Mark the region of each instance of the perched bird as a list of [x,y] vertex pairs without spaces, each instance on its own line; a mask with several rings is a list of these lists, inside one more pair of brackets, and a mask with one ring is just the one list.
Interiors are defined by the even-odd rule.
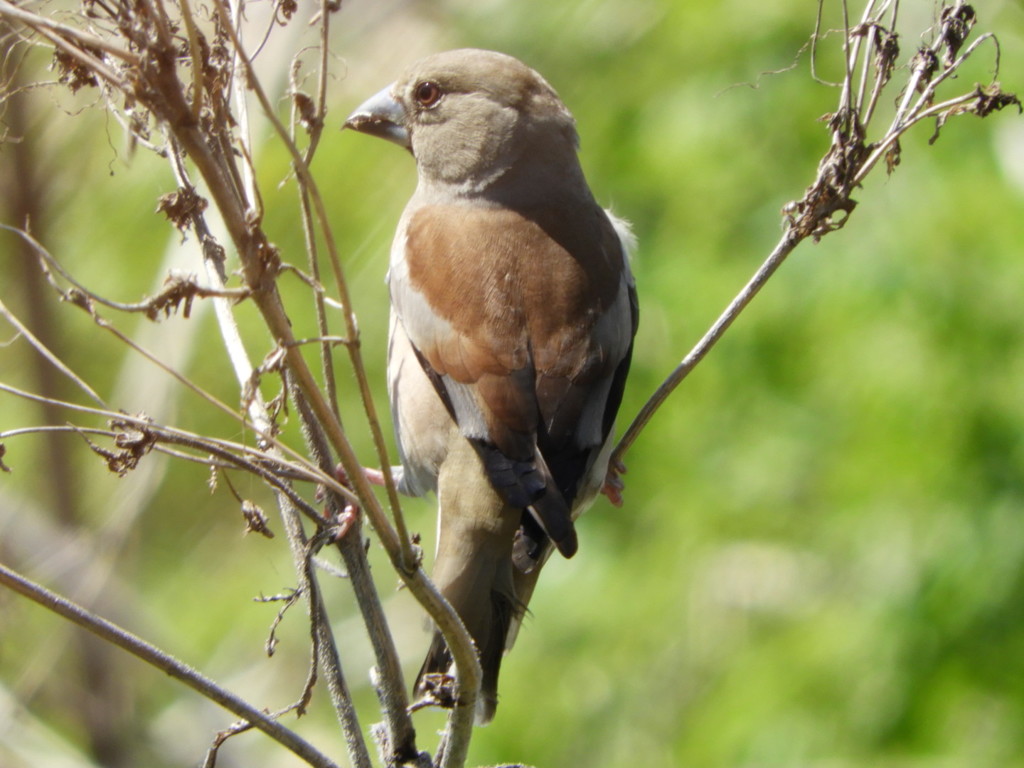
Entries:
[[[553,547],[568,558],[578,549],[574,520],[605,485],[614,423],[629,365],[638,316],[636,292],[627,257],[634,241],[628,227],[596,204],[577,159],[578,140],[574,118],[541,75],[509,55],[467,48],[433,55],[414,63],[400,79],[361,105],[344,126],[386,139],[410,150],[416,161],[419,182],[397,226],[388,273],[391,306],[388,368],[389,392],[401,462],[399,489],[417,496],[435,490],[439,499],[438,546],[432,577],[475,641],[484,673],[476,720],[486,724],[494,715],[501,655],[513,640],[541,566]],[[445,680],[451,688],[451,655],[437,632],[415,687],[425,695]],[[619,488],[613,484],[605,489],[615,499]]]

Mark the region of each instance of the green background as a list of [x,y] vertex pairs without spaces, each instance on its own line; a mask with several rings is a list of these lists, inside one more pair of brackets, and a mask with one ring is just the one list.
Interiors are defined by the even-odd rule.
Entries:
[[[861,202],[844,230],[800,247],[745,314],[656,417],[629,455],[625,507],[599,502],[580,523],[580,554],[549,563],[516,648],[505,661],[497,719],[473,739],[471,765],[519,761],[537,766],[894,767],[1024,766],[1024,124],[1011,110],[988,119],[957,118],[930,147],[931,125],[922,125],[904,141],[902,163],[891,178],[880,167],[855,196]],[[815,25],[812,2],[622,0],[381,3],[353,0],[334,19],[330,122],[313,167],[333,217],[381,410],[387,307],[383,276],[393,226],[416,180],[411,158],[391,145],[336,130],[350,110],[423,53],[459,46],[495,48],[518,56],[544,74],[578,118],[584,167],[597,198],[633,223],[641,245],[633,265],[641,301],[641,323],[621,421],[626,422],[719,313],[779,239],[782,205],[801,196],[829,142],[820,116],[834,109],[838,91],[811,80],[806,53],[787,71]],[[202,467],[150,458],[140,471],[118,480],[74,437],[9,439],[0,489],[0,558],[137,632],[263,706],[278,708],[297,698],[306,671],[306,633],[300,608],[284,620],[278,652],[268,661],[261,649],[277,607],[251,601],[295,585],[287,547],[269,497],[254,480],[232,477],[240,494],[265,504],[278,538],[242,537],[242,518],[224,484],[211,496]],[[22,598],[0,591],[0,764],[6,766],[193,765],[230,716],[117,650],[102,647]],[[198,270],[193,251],[152,209],[174,185],[163,161],[127,143],[89,96],[35,90],[23,109],[43,206],[31,228],[56,256],[96,291],[127,302],[157,290],[172,258],[185,270]],[[23,317],[42,317],[62,355],[114,404],[190,428],[249,442],[253,437],[129,354],[74,307],[35,297],[5,234],[0,297]],[[116,315],[120,328],[153,335],[143,341],[232,405],[239,398],[209,313],[197,308],[192,320],[174,316],[157,326]],[[302,241],[287,155],[266,130],[256,141],[267,228],[286,261],[302,263]],[[370,653],[347,585],[330,581],[327,596],[365,728],[378,718],[368,680]],[[1009,91],[1024,91],[1024,9],[1019,2],[977,2],[981,25],[1001,38],[1001,81]],[[375,569],[410,677],[429,642],[421,615],[373,545]],[[251,733],[225,746],[219,765],[291,766],[297,759]],[[325,693],[318,689],[310,715],[290,724],[334,756],[343,750]],[[0,346],[0,381],[37,390],[41,381],[23,341]],[[932,19],[932,3],[906,2],[900,13],[904,64]],[[70,420],[0,396],[0,429]],[[372,465],[351,377],[342,364],[339,393],[362,457]],[[282,280],[299,336],[312,335],[306,288],[288,276]],[[261,70],[280,95],[293,42],[261,53]],[[947,96],[991,77],[993,47],[984,47]],[[433,500],[408,502],[411,525],[432,549]],[[25,185],[9,145],[0,149],[6,196]],[[270,350],[251,307],[240,307],[256,360]],[[836,80],[838,35],[824,40],[819,74]],[[422,748],[433,749],[441,716],[416,715]],[[281,36],[307,34],[298,19]]]

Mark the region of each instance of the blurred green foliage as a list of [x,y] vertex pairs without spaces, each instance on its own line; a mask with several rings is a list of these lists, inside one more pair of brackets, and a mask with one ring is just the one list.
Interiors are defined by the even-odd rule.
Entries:
[[[505,663],[498,719],[474,737],[472,764],[518,761],[538,766],[867,767],[1024,766],[1024,123],[1011,110],[982,122],[971,116],[950,121],[933,147],[925,125],[903,143],[903,163],[890,178],[880,168],[856,196],[861,202],[846,228],[817,244],[804,244],[652,423],[630,454],[625,508],[599,503],[580,524],[580,554],[548,565],[517,646]],[[622,417],[627,420],[724,307],[779,238],[781,206],[802,194],[828,141],[818,117],[834,108],[837,91],[811,80],[806,51],[787,72],[814,27],[814,4],[758,1],[584,0],[563,3],[505,0],[372,4],[352,0],[336,18],[336,49],[350,74],[331,84],[331,126],[422,52],[460,46],[496,48],[527,60],[555,86],[579,120],[584,165],[597,197],[633,222],[641,245],[634,267],[642,303],[641,326]],[[171,463],[154,498],[127,522],[119,510],[145,486],[136,476],[115,480],[69,436],[79,513],[71,529],[51,507],[46,444],[28,437],[10,441],[0,496],[0,555],[54,586],[81,556],[100,560],[114,574],[77,597],[109,615],[267,707],[295,699],[306,671],[305,629],[298,611],[284,622],[278,654],[268,662],[260,647],[277,607],[249,602],[254,595],[282,593],[295,583],[285,541],[240,536],[242,521],[224,487],[211,497],[201,467]],[[124,739],[109,752],[152,767],[193,764],[228,716],[116,651],[73,651],[80,636],[40,609],[0,592],[0,712],[0,764],[111,765],[72,701],[90,702]],[[51,196],[44,242],[99,291],[127,300],[157,289],[170,229],[151,209],[173,183],[160,161],[141,150],[128,160],[117,129],[93,111],[66,118],[42,95],[31,113]],[[411,158],[387,144],[331,130],[313,165],[333,215],[381,408],[387,309],[383,278],[391,232],[415,179]],[[67,305],[54,307],[67,359],[107,395],[123,380],[123,350]],[[267,228],[288,262],[301,260],[302,239],[286,155],[270,138],[259,151]],[[239,397],[208,316],[170,318],[163,325],[201,340],[182,360],[192,376],[231,404]],[[343,584],[329,587],[344,659],[368,727],[376,710],[366,682],[370,657],[350,594]],[[1024,8],[1018,3],[976,2],[981,25],[1001,38],[1001,78],[1008,91],[1024,91]],[[411,675],[428,641],[418,613],[375,550],[376,571]],[[224,765],[293,766],[293,758],[249,734],[225,747]],[[227,420],[185,396],[175,409],[174,424],[247,440]],[[340,753],[341,741],[322,690],[298,728],[329,752]],[[931,3],[907,2],[900,14],[904,63],[935,12]],[[0,348],[0,381],[31,384],[23,344]],[[24,402],[0,397],[1,428],[40,422]],[[433,501],[409,501],[412,524],[432,546]],[[284,278],[298,326],[310,329],[306,287]],[[354,388],[344,367],[339,386],[348,425],[361,423]],[[991,47],[949,93],[991,75]],[[27,552],[11,542],[43,522],[58,526]],[[838,35],[822,44],[822,74],[836,78]],[[440,715],[418,714],[422,746],[430,749]],[[239,491],[273,509],[267,492],[243,477]],[[257,360],[268,342],[256,323],[247,331]],[[18,308],[18,285],[7,282],[0,297]],[[356,435],[361,454],[374,464],[366,436]]]

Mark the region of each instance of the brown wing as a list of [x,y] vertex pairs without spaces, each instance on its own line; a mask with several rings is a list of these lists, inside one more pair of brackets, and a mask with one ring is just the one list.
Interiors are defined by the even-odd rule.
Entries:
[[617,236],[601,209],[591,202],[584,210],[527,212],[472,206],[430,206],[419,209],[407,221],[404,271],[392,269],[392,302],[424,366],[463,434],[476,445],[495,487],[515,506],[532,506],[560,549],[576,549],[569,508],[592,452],[602,444],[608,428],[605,412],[619,365],[628,356],[632,335],[624,273],[624,256]]

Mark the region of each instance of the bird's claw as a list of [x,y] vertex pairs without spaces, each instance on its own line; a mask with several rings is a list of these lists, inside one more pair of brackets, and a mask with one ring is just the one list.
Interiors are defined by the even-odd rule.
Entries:
[[621,476],[627,472],[627,467],[621,459],[614,459],[609,462],[605,481],[601,489],[601,493],[605,495],[614,506],[619,507],[623,506],[623,499],[622,492],[625,486],[624,482]]
[[[357,522],[361,513],[361,507],[355,502],[348,499],[341,511],[336,514],[334,523],[336,528],[333,534],[333,541],[339,541],[344,538]],[[338,464],[334,471],[335,478],[345,489],[354,490],[348,474],[342,465]],[[363,467],[363,474],[371,484],[383,485],[383,474],[378,470]]]
[[416,693],[420,697],[407,708],[410,713],[424,708],[434,706],[447,709],[454,709],[456,702],[456,681],[453,675],[445,673],[432,673],[423,675],[417,686]]
[[332,537],[333,541],[339,541],[344,538],[358,521],[361,511],[358,505],[350,502],[345,505],[341,512],[336,515],[335,520],[335,527]]

